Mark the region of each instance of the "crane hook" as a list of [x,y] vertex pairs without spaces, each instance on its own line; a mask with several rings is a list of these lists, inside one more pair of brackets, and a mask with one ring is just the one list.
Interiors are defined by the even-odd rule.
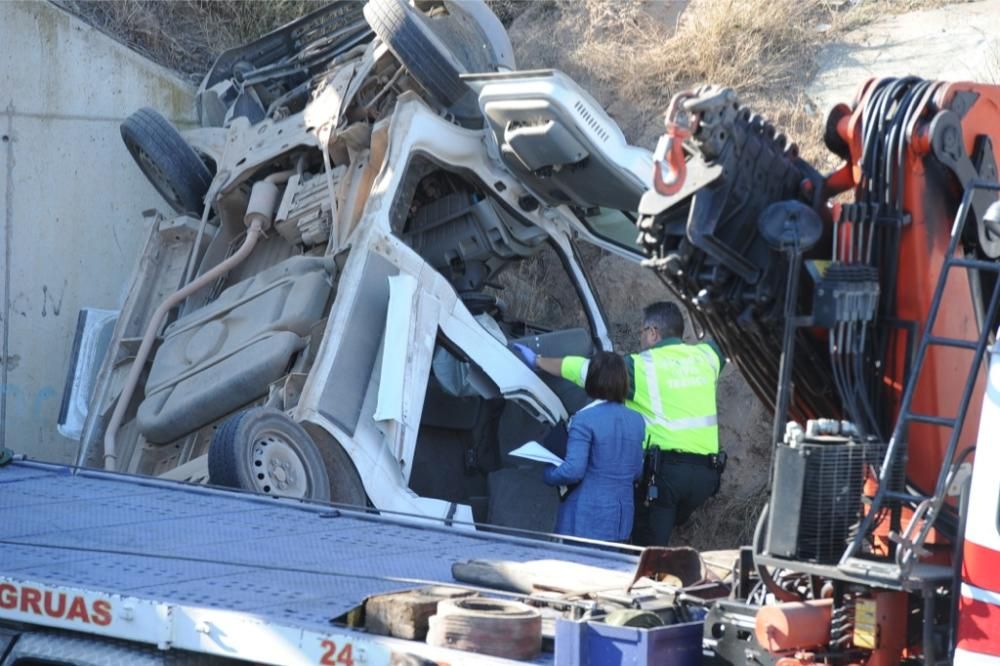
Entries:
[[697,130],[698,118],[683,108],[683,102],[695,96],[693,92],[689,90],[674,95],[665,115],[665,133],[659,140],[655,153],[653,182],[654,188],[660,195],[669,196],[677,193],[684,184],[687,172],[682,143]]

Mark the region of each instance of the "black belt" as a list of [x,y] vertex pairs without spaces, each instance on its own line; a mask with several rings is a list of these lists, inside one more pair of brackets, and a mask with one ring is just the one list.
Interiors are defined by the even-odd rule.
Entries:
[[691,453],[673,450],[660,450],[660,463],[682,463],[691,464],[709,467],[714,469],[716,466],[716,460],[717,456]]

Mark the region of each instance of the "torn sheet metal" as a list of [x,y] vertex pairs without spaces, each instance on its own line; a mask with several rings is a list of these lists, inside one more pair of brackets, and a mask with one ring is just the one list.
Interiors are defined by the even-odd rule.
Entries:
[[388,277],[390,295],[383,340],[381,375],[379,386],[378,401],[374,415],[376,421],[392,420],[402,423],[404,419],[404,397],[406,388],[405,380],[409,340],[412,336],[412,329],[415,319],[417,281],[411,274]]

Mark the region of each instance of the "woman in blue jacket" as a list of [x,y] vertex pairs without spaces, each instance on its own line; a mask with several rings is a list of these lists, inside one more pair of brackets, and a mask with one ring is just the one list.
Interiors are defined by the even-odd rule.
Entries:
[[642,416],[623,405],[629,389],[629,379],[624,359],[616,353],[600,352],[590,359],[586,375],[585,390],[594,401],[576,413],[570,421],[565,462],[560,465],[547,468],[544,473],[545,483],[555,486],[568,486],[578,484],[561,503],[555,531],[561,534],[610,541],[626,541],[631,533],[634,513],[633,483],[641,476],[643,461],[643,444],[645,425]]

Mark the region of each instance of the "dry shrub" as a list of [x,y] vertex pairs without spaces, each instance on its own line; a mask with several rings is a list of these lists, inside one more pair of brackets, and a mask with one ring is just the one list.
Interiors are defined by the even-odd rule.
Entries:
[[653,271],[641,267],[635,262],[581,243],[578,247],[582,259],[603,307],[608,324],[610,337],[616,349],[622,352],[637,351],[642,320],[642,309],[653,301],[669,299],[669,294]]
[[493,280],[487,291],[501,300],[507,307],[506,314],[510,319],[522,321],[548,329],[561,329],[588,326],[583,305],[564,267],[552,246],[545,245],[536,255],[507,264]]
[[703,0],[691,4],[684,13],[675,34],[671,37],[669,25],[655,20],[645,3],[609,3],[598,0],[585,0],[577,3],[578,11],[585,12],[583,38],[573,51],[575,57],[589,61],[595,73],[602,72],[604,80],[615,83],[620,95],[649,97],[649,90],[660,89],[658,102],[662,105],[682,86],[705,82],[734,87],[744,93],[786,88],[803,80],[803,64],[808,62],[811,47],[818,43],[819,34],[812,27],[823,12],[818,0]]
[[[518,55],[522,67],[551,66],[563,69],[595,94],[604,105],[614,107],[616,99],[633,107],[632,118],[626,118],[625,131],[634,140],[652,141],[646,129],[651,126],[658,133],[660,116],[674,93],[706,82],[733,87],[747,99],[795,98],[812,73],[812,58],[822,36],[815,28],[817,23],[829,20],[830,12],[817,0],[697,0],[685,9],[675,30],[672,21],[682,5],[639,2],[611,3],[599,0],[554,3],[544,17],[542,9],[523,16],[514,26],[529,33],[517,40],[522,46]],[[556,53],[545,47],[545,34],[556,34],[567,47]]]
[[215,20],[224,30],[224,42],[227,47],[237,46],[253,39],[323,6],[328,3],[322,0],[194,0],[193,4],[198,12]]
[[322,0],[56,0],[58,4],[105,32],[155,61],[199,81],[221,51],[240,45],[322,6]]

